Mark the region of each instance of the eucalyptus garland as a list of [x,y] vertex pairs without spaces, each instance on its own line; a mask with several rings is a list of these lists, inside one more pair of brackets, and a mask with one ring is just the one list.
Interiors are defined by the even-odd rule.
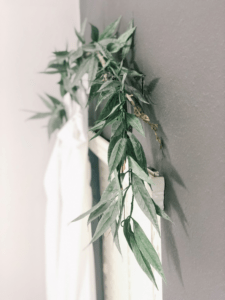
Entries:
[[[145,181],[150,187],[153,183],[148,174],[146,157],[141,144],[132,132],[133,128],[144,136],[144,131],[140,120],[148,123],[154,132],[161,148],[161,141],[157,134],[158,125],[150,122],[149,117],[144,113],[142,103],[149,104],[151,100],[151,94],[159,79],[153,79],[148,85],[144,85],[144,75],[139,69],[134,59],[133,40],[135,28],[132,20],[129,24],[128,30],[119,36],[116,31],[120,21],[121,17],[114,22],[107,26],[101,34],[95,26],[91,24],[91,42],[86,44],[84,36],[86,20],[82,24],[80,32],[74,30],[78,40],[78,49],[70,51],[66,50],[53,52],[54,59],[50,61],[44,74],[60,74],[61,78],[58,82],[62,98],[67,92],[71,95],[71,99],[79,103],[77,92],[81,85],[81,80],[84,74],[88,73],[90,91],[87,105],[96,100],[96,109],[104,106],[95,124],[90,130],[94,132],[94,138],[100,135],[106,126],[111,126],[111,137],[108,150],[109,183],[100,200],[95,206],[72,221],[77,221],[89,215],[88,224],[101,216],[91,242],[94,242],[110,228],[117,248],[121,253],[118,233],[121,225],[123,229],[123,233],[130,248],[140,266],[157,288],[157,285],[152,271],[152,267],[165,279],[160,260],[154,248],[141,227],[132,215],[135,201],[160,234],[157,215],[165,219],[170,220],[169,216],[158,206],[150,196],[145,185]],[[48,124],[48,132],[49,136],[57,129],[61,128],[67,120],[67,115],[63,102],[47,94],[43,101],[50,111],[45,113],[36,113],[31,119],[50,117]],[[129,189],[133,190],[130,211],[128,217],[123,217],[126,196]],[[126,175],[129,179],[129,184],[124,188],[123,182]],[[128,162],[128,168],[125,170],[125,162]]]

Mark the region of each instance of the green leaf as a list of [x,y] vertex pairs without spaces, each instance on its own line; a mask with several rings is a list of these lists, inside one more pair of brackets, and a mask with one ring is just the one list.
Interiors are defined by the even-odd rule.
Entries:
[[44,71],[39,73],[44,74],[57,74],[62,72],[56,71]]
[[97,92],[99,88],[100,84],[92,84],[91,87],[88,99],[88,101],[86,106],[90,104],[93,99],[97,96]]
[[104,213],[109,206],[110,204],[110,202],[107,202],[103,204],[96,209],[90,214],[88,220],[88,224],[90,223],[98,217]]
[[154,275],[150,266],[139,249],[133,233],[131,230],[129,222],[129,219],[126,219],[124,223],[124,234],[127,241],[138,263],[141,268],[152,282],[153,282],[157,289],[158,289],[154,276]]
[[148,174],[147,167],[147,162],[145,154],[143,150],[143,148],[141,144],[136,137],[132,133],[128,132],[129,137],[132,144],[135,155],[137,159],[137,162],[144,171]]
[[115,220],[113,224],[112,222],[111,228],[111,232],[114,239],[115,244],[120,254],[122,254],[121,251],[119,239],[119,235],[117,234],[115,235],[117,224],[117,223]]
[[[117,134],[111,138],[110,141],[108,149],[108,163],[109,163],[113,148],[114,148],[119,139],[121,139],[121,134]],[[122,125],[120,128],[122,128],[122,131],[123,129]]]
[[112,201],[113,200],[114,200],[118,193],[118,190],[116,186],[116,182],[115,177],[108,185],[104,192],[103,193],[99,202],[93,207],[89,210],[79,216],[70,222],[75,222],[85,217],[96,210],[97,209],[101,206],[107,202],[111,203]]
[[55,109],[54,108],[54,106],[40,95],[39,96],[42,101],[43,101],[47,108],[49,108],[51,110]]
[[153,202],[144,184],[140,178],[134,174],[132,176],[132,188],[136,201],[143,212],[148,218],[156,229],[160,236],[160,234],[159,227],[156,212],[155,207]]
[[144,97],[141,93],[141,92],[137,90],[137,89],[132,86],[127,86],[129,90],[129,92],[133,94],[137,99],[146,104],[150,104],[149,103]]
[[117,40],[118,43],[123,44],[125,43],[134,32],[136,28],[137,27],[133,27],[127,30],[127,31],[122,34],[121,35]]
[[98,123],[88,130],[92,131],[95,131],[100,129],[103,128],[106,123],[105,119],[104,121],[102,121]]
[[156,271],[160,274],[160,275],[165,281],[165,277],[163,272],[162,265],[158,256],[158,255],[155,250],[151,243],[148,239],[144,232],[138,223],[134,220],[133,219],[134,236],[137,243],[138,247],[150,265],[152,265]]
[[111,53],[115,53],[119,51],[125,44],[126,42],[133,33],[135,31],[136,27],[132,27],[134,28],[129,29],[119,37],[115,43],[113,43],[109,44],[107,48]]
[[56,69],[61,73],[62,72],[66,72],[67,70],[66,65],[65,64],[61,64],[55,63],[57,64],[52,63],[49,67],[49,68]]
[[65,57],[66,58],[68,56],[69,52],[67,51],[55,51],[53,52],[56,56],[61,57]]
[[84,36],[85,31],[87,22],[87,18],[85,18],[81,25],[81,31],[80,32],[81,36]]
[[[129,52],[131,48],[132,42],[132,37],[133,39],[132,35],[127,41],[124,46],[122,50],[122,60],[126,57]],[[129,29],[133,28],[134,27],[133,24],[133,20],[131,20],[129,25]]]
[[128,76],[133,77],[144,77],[144,75],[143,74],[131,69],[128,69],[124,67],[122,67],[122,72],[129,74],[128,75]]
[[154,185],[153,181],[150,178],[141,167],[133,158],[129,157],[128,158],[129,166],[132,170],[133,174],[134,173],[143,180],[150,184],[150,185]]
[[79,85],[79,81],[81,80],[84,74],[88,72],[89,66],[90,61],[91,57],[84,59],[82,63],[80,65],[77,71],[76,75],[72,84],[72,86],[74,86]]
[[96,230],[92,239],[90,243],[92,243],[98,239],[101,235],[105,233],[108,228],[114,223],[119,212],[118,204],[117,201],[110,205],[110,206],[103,214],[97,226]]
[[106,38],[108,39],[99,40],[98,43],[105,47],[107,47],[108,44],[113,43],[117,40],[114,38]]
[[37,113],[28,119],[29,120],[35,119],[39,119],[47,117],[51,115],[51,112],[49,112],[43,113],[39,112]]
[[113,88],[114,89],[118,87],[119,86],[119,82],[114,80],[106,80],[108,81],[104,82],[98,91],[99,92],[109,90]]
[[93,55],[90,61],[89,72],[89,86],[92,83],[96,76],[98,69],[98,61],[96,57],[94,56],[96,55]]
[[[48,63],[47,68],[54,68],[54,66],[61,66],[66,58],[62,57],[62,58],[60,57],[58,58],[57,58],[53,60],[52,60]],[[63,64],[63,67],[59,67],[59,70],[63,70],[63,71],[65,70],[65,66]],[[58,67],[55,68],[58,69]]]
[[131,142],[129,138],[127,141],[127,144],[126,155],[132,157],[136,162],[137,160],[135,153],[133,149],[132,143]]
[[116,89],[113,90],[109,92],[104,92],[104,94],[101,94],[98,99],[95,110],[97,110],[99,106],[102,102],[106,100],[110,101],[110,100],[114,95],[116,93]]
[[96,42],[95,44],[97,48],[101,53],[104,57],[110,60],[114,60],[114,59],[111,53],[102,45]]
[[97,42],[99,38],[99,32],[98,28],[91,24],[90,23],[91,27],[91,37],[94,42]]
[[61,128],[62,122],[61,118],[59,114],[53,114],[48,123],[48,134],[50,139],[51,134],[57,129]]
[[171,222],[172,222],[171,218],[165,213],[165,211],[160,208],[154,201],[153,199],[153,203],[154,203],[157,215],[158,215],[163,218]]
[[106,39],[106,38],[110,38],[114,33],[117,27],[120,22],[121,18],[121,15],[118,19],[106,27],[102,34],[100,35],[99,40]]
[[114,97],[108,101],[101,112],[98,118],[98,122],[99,120],[101,121],[105,119],[111,115],[116,110],[117,110],[120,105],[120,102],[118,105],[118,98],[116,97]]
[[96,52],[96,48],[95,44],[86,44],[88,45],[83,45],[82,48],[85,52],[89,52],[93,53]]
[[71,50],[69,59],[70,63],[74,62],[83,55],[83,51],[82,47],[79,47],[76,51],[72,51]]
[[62,105],[61,101],[52,96],[48,94],[45,95],[51,100],[54,105]]
[[74,28],[75,32],[75,33],[79,40],[82,44],[85,44],[85,41],[80,33],[75,29]]
[[123,127],[123,122],[121,122],[121,118],[120,115],[112,126],[111,133],[111,137],[115,134],[122,124]]
[[149,84],[147,88],[148,93],[151,94],[153,92],[157,85],[159,80],[160,80],[160,78],[156,78],[152,80]]
[[125,138],[120,138],[122,139],[118,140],[114,148],[113,149],[112,153],[110,157],[109,164],[109,179],[111,175],[121,161],[121,160],[124,156],[126,152],[126,147],[127,139]]
[[144,136],[145,136],[145,134],[141,123],[139,119],[135,115],[128,113],[126,113],[127,123],[130,125],[140,133]]

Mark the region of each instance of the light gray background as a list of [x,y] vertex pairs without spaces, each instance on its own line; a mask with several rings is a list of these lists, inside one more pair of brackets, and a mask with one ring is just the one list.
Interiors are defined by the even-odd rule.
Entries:
[[[225,145],[225,104],[224,100],[225,56],[224,42],[225,38],[225,2],[221,0],[175,0],[171,1],[161,0],[116,0],[81,0],[81,20],[87,17],[90,22],[102,29],[121,15],[123,16],[120,28],[120,32],[126,29],[129,20],[133,17],[137,28],[135,40],[136,48],[136,59],[141,69],[146,75],[147,82],[156,77],[161,78],[152,98],[157,105],[149,107],[150,120],[160,123],[159,133],[163,140],[164,146],[163,154],[159,149],[153,133],[149,127],[145,125],[146,139],[139,137],[143,143],[149,165],[161,171],[166,180],[165,207],[175,224],[171,225],[166,222],[162,222],[162,256],[164,268],[168,284],[164,285],[163,300],[225,300],[225,204],[224,189],[225,177],[224,173],[225,165],[224,149]],[[90,108],[90,122],[96,117],[94,111]],[[105,131],[104,136],[109,139],[109,132]]]

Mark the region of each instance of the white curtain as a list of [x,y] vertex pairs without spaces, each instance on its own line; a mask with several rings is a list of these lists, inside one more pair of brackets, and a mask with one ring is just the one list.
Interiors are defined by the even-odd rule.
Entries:
[[92,199],[90,183],[90,164],[88,159],[87,112],[84,108],[87,98],[84,89],[80,91],[78,96],[81,106],[71,100],[69,94],[65,95],[64,100],[67,110],[67,114],[71,117],[63,128],[59,131],[53,152],[49,162],[45,178],[45,186],[47,197],[46,228],[46,278],[47,300],[96,300],[93,248],[92,245],[83,250],[87,246],[91,239],[91,228],[87,226],[87,218],[73,223],[69,223],[77,216],[90,208],[92,204]]

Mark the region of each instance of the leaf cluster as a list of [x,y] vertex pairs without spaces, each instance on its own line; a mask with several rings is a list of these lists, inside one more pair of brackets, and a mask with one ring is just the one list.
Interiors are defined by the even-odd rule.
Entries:
[[[148,105],[151,100],[150,96],[158,82],[158,78],[151,81],[149,85],[143,85],[144,75],[139,69],[133,55],[133,39],[136,28],[131,21],[126,32],[120,35],[116,33],[121,17],[114,22],[107,26],[101,34],[97,27],[91,24],[91,42],[86,43],[84,35],[86,23],[86,19],[82,25],[80,32],[74,30],[78,40],[77,50],[53,52],[54,57],[48,65],[44,73],[61,75],[59,83],[61,96],[70,93],[72,100],[79,102],[77,91],[82,83],[81,80],[84,74],[88,72],[90,91],[87,106],[95,99],[96,103],[96,110],[103,106],[98,119],[90,130],[95,133],[94,138],[100,135],[106,126],[111,126],[111,137],[108,150],[109,184],[103,194],[99,203],[72,221],[77,221],[89,215],[88,224],[99,217],[99,222],[91,242],[95,241],[110,228],[117,248],[121,252],[119,240],[119,227],[123,226],[123,232],[128,244],[140,266],[152,282],[156,285],[155,279],[152,271],[152,267],[164,278],[161,262],[151,243],[138,223],[132,218],[134,200],[159,233],[158,215],[170,221],[166,214],[154,201],[150,196],[146,188],[145,183],[151,186],[152,182],[148,174],[146,157],[142,145],[131,131],[134,129],[144,136],[145,135],[141,121],[135,114],[127,112],[132,110],[132,105],[142,109],[143,103]],[[49,136],[56,128],[60,128],[67,117],[62,101],[56,99],[51,96],[47,95],[50,101],[42,98],[42,100],[51,111],[46,113],[37,113],[32,119],[50,116],[49,125]],[[126,195],[128,190],[132,190],[132,201],[129,215],[123,219]],[[123,183],[126,173],[129,178],[129,183],[125,188]],[[124,170],[125,162],[128,162],[128,170]]]

